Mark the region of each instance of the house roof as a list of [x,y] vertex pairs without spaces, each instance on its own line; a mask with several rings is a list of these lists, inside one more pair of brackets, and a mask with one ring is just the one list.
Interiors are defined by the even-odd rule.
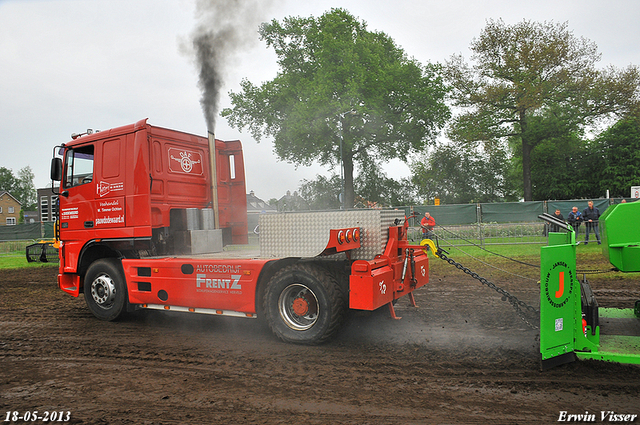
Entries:
[[0,191],[0,197],[4,196],[6,194],[8,195],[16,202],[21,206],[22,205],[20,201],[18,201],[12,194],[7,191]]
[[276,212],[277,208],[272,206],[268,204],[260,198],[256,197],[253,191],[246,195],[247,199],[247,213],[254,212]]

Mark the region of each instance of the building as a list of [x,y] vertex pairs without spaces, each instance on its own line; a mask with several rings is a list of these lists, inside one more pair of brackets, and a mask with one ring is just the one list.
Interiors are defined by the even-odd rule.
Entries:
[[266,213],[273,213],[277,212],[277,208],[272,206],[268,204],[260,198],[256,197],[254,192],[250,191],[247,195],[247,207],[248,229],[250,233],[254,231],[258,225],[259,221],[259,215]]
[[49,222],[56,221],[56,216],[58,200],[58,195],[53,193],[52,188],[42,188],[37,190],[38,219],[39,222]]
[[18,224],[20,215],[21,207],[21,203],[8,192],[3,190],[0,194],[0,225],[14,225]]
[[307,211],[311,209],[307,201],[299,195],[297,191],[295,191],[292,196],[291,191],[287,191],[285,196],[279,199],[278,202],[277,210],[282,212],[287,211]]
[[31,224],[40,222],[39,217],[39,215],[38,211],[25,211],[23,212],[24,222],[26,224]]

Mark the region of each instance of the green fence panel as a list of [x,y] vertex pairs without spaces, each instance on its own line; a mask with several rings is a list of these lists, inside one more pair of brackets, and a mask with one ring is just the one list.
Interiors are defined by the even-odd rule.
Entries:
[[437,225],[468,224],[477,223],[477,208],[476,204],[461,204],[457,205],[424,206],[417,206],[413,207],[413,211],[417,213],[420,218],[423,218],[425,212],[429,212],[434,218]]
[[[581,213],[587,208],[589,200],[587,199],[580,199],[578,200],[567,200],[551,201],[547,201],[547,212],[550,214],[554,214],[555,210],[558,209],[562,212],[561,213],[566,220],[573,207],[576,206]],[[608,199],[593,199],[594,207],[598,208],[600,214],[603,214],[609,206],[610,202]]]
[[21,240],[29,240],[41,238],[41,223],[32,223],[30,224],[25,224],[6,226],[0,226],[0,241]]
[[54,222],[45,222],[43,223],[44,229],[44,233],[43,237],[46,239],[53,239],[54,237]]
[[492,222],[501,223],[534,222],[538,220],[537,216],[544,212],[544,204],[541,200],[537,202],[511,202],[503,203],[481,204],[482,220],[483,224]]
[[547,201],[547,213],[553,215],[556,209],[559,209],[565,220],[566,220],[573,207],[576,206],[580,212],[587,206],[587,200],[561,200],[559,201]]

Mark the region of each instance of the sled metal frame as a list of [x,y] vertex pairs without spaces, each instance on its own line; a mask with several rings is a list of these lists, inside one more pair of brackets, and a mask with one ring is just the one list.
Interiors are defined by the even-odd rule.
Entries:
[[27,246],[25,252],[26,250],[26,258],[28,263],[35,262],[42,262],[46,263],[53,262],[57,262],[59,256],[57,247],[54,244],[55,241],[51,240],[42,240],[35,243]]

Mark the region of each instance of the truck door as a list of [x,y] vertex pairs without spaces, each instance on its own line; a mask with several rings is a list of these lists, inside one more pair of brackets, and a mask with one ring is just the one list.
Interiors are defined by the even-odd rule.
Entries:
[[63,252],[64,270],[68,272],[75,272],[77,265],[80,251],[86,242],[95,237],[95,218],[91,203],[95,198],[96,186],[94,180],[94,144],[64,149],[64,166],[59,199],[60,238],[63,242]]
[[[87,232],[91,232],[95,225],[95,218],[91,203],[95,198],[96,188],[94,178],[94,144],[64,150],[65,156],[61,196],[59,197],[61,238],[64,240],[91,239]],[[79,231],[83,234],[73,236]]]

